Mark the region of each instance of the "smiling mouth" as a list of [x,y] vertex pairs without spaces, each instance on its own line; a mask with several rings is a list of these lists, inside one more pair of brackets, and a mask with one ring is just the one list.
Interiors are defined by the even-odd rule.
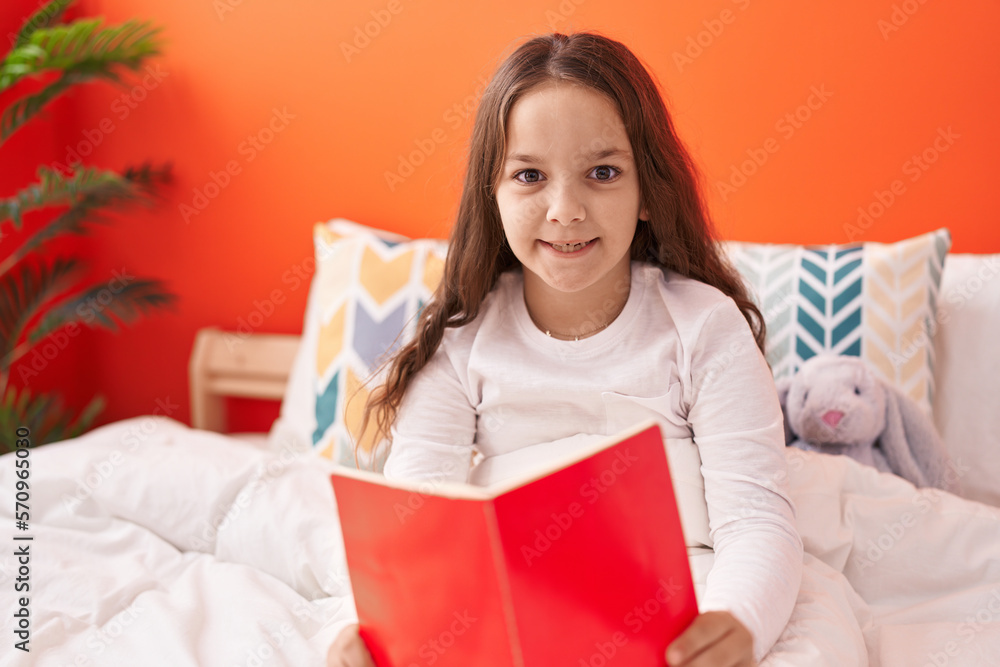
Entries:
[[575,252],[581,250],[593,242],[593,240],[574,243],[561,244],[559,243],[548,243],[551,247],[560,252],[567,253]]

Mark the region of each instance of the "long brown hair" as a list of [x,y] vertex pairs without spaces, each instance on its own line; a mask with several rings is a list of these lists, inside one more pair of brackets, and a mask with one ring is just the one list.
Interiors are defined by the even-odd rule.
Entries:
[[696,166],[678,137],[655,82],[637,57],[623,44],[596,33],[584,32],[567,35],[556,33],[536,37],[521,45],[501,64],[482,95],[469,144],[468,163],[460,205],[450,238],[442,281],[421,314],[414,337],[386,363],[383,383],[372,392],[365,409],[362,431],[375,419],[377,440],[388,437],[407,386],[437,350],[446,328],[463,326],[476,318],[482,302],[503,272],[519,264],[505,238],[495,192],[504,164],[507,118],[514,103],[536,86],[553,81],[577,83],[598,91],[614,103],[624,123],[637,167],[641,198],[648,212],[649,221],[639,221],[631,247],[631,259],[654,263],[713,286],[734,299],[748,321],[759,348],[763,351],[765,328],[761,313],[749,298],[738,274],[721,255],[698,187]]

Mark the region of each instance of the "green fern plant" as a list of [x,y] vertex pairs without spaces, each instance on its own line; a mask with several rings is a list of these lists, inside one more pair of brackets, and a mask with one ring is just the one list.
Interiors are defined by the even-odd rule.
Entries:
[[[112,222],[105,213],[138,203],[149,204],[155,200],[160,187],[170,181],[170,167],[145,164],[119,172],[80,165],[64,171],[42,166],[37,168],[37,180],[12,196],[0,199],[0,435],[0,454],[8,450],[11,436],[19,426],[30,428],[32,443],[41,444],[77,436],[89,428],[104,407],[104,398],[97,396],[81,409],[68,409],[59,395],[33,392],[24,385],[39,372],[22,362],[38,347],[82,328],[105,328],[114,331],[153,311],[172,305],[176,299],[161,280],[129,276],[110,291],[105,282],[90,283],[84,280],[85,260],[42,252],[53,240],[68,235],[87,235],[96,225]],[[96,80],[122,84],[125,71],[138,71],[149,58],[159,54],[158,29],[147,22],[129,21],[117,26],[102,27],[102,19],[81,19],[62,24],[63,15],[74,0],[52,0],[28,18],[13,40],[11,48],[0,63],[0,93],[30,78],[48,81],[36,92],[21,94],[0,112],[0,146],[55,99],[74,86]],[[23,225],[27,212],[53,207],[61,209],[51,220],[28,232]]]

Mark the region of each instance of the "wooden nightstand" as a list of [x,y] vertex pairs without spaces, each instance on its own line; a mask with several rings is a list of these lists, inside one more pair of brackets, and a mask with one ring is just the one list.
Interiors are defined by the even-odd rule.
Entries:
[[192,427],[225,433],[227,422],[224,398],[228,396],[282,400],[301,337],[287,334],[253,334],[247,335],[206,327],[197,332],[189,366]]

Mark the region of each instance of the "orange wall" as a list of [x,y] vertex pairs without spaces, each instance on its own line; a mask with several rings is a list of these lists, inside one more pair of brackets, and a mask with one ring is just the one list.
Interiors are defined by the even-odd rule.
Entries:
[[[80,12],[120,21],[130,17],[150,18],[165,27],[166,53],[153,64],[159,77],[138,78],[131,109],[120,98],[123,92],[98,84],[74,94],[75,122],[49,129],[64,147],[82,141],[106,120],[113,124],[89,159],[114,168],[152,158],[173,161],[177,180],[161,208],[132,215],[91,242],[97,278],[108,281],[114,268],[168,279],[181,298],[176,313],[153,316],[119,334],[85,333],[73,342],[72,368],[59,370],[57,379],[78,394],[101,391],[111,400],[104,421],[171,408],[173,417],[188,420],[187,363],[195,330],[208,324],[232,330],[259,310],[265,316],[258,331],[300,332],[313,222],[339,216],[413,235],[446,235],[461,185],[463,154],[476,95],[500,58],[527,34],[595,28],[626,43],[656,72],[681,131],[701,163],[717,223],[725,237],[755,241],[802,242],[890,241],[949,225],[957,252],[999,252],[1000,242],[993,202],[1000,128],[997,122],[1000,6],[989,0],[848,0],[836,3],[765,2],[760,0],[605,2],[582,0],[471,3],[464,0],[357,0],[350,2],[231,0],[81,0]],[[865,229],[851,229],[861,207],[879,211],[878,197],[887,202],[895,182],[894,201]],[[750,175],[723,195],[718,187],[754,155],[762,165],[745,164]],[[391,188],[386,179],[410,154],[420,166]],[[9,22],[28,12],[36,3],[16,1],[3,15]],[[925,152],[935,162],[922,171],[912,159]],[[204,209],[185,216],[182,205]]]

